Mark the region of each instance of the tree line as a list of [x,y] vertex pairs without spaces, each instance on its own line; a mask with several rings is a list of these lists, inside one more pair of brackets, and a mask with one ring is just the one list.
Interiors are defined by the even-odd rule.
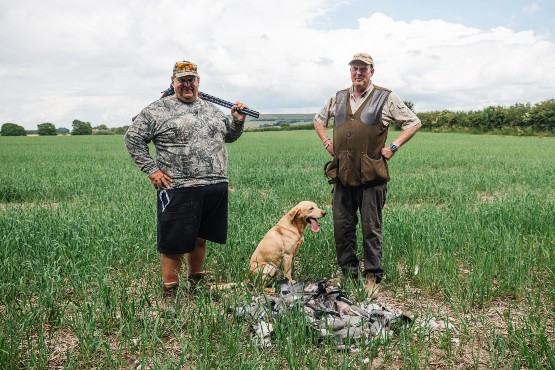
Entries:
[[37,130],[25,130],[22,126],[12,123],[4,123],[0,130],[0,136],[25,136],[28,134],[37,134],[40,136],[51,136],[71,134],[72,135],[124,135],[129,126],[125,126],[112,128],[109,128],[105,125],[100,125],[93,127],[91,123],[75,119],[72,123],[72,130],[62,127],[57,129],[54,124],[48,122],[39,124],[37,126]]
[[[555,135],[555,99],[550,99],[533,105],[529,104],[516,104],[508,107],[496,106],[490,106],[478,111],[451,111],[447,110],[416,113],[422,122],[422,130],[436,132],[447,132],[494,133],[516,135]],[[128,126],[109,128],[105,125],[93,127],[91,123],[77,120],[73,121],[71,131],[65,128],[57,128],[51,123],[44,123],[37,125],[37,131],[26,131],[22,126],[12,123],[4,123],[0,130],[0,136],[24,136],[30,133],[35,133],[41,136],[64,134],[79,135],[123,135],[127,130]],[[294,126],[282,121],[277,129],[290,129]],[[312,124],[295,126],[296,129],[312,129]],[[414,104],[406,100],[406,105],[414,111]]]
[[490,106],[482,110],[465,112],[455,112],[446,110],[420,113],[416,114],[422,122],[422,129],[434,132],[457,131],[461,131],[475,133],[485,133],[490,132],[504,134],[518,135],[555,134],[555,99],[550,99],[534,105],[526,104],[516,104],[509,107],[495,106]]

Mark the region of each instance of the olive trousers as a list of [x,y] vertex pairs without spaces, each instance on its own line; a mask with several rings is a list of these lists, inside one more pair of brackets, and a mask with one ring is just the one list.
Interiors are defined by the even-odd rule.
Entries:
[[360,213],[364,263],[363,274],[375,273],[376,282],[380,282],[383,277],[383,270],[381,266],[382,250],[382,211],[385,204],[387,192],[387,183],[373,186],[346,187],[338,181],[334,185],[332,203],[334,230],[334,235],[336,246],[336,252],[338,263],[344,274],[354,277],[358,276],[359,267],[357,233],[358,213]]

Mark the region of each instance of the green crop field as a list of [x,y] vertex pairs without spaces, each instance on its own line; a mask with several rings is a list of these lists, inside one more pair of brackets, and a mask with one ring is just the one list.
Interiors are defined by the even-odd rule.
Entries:
[[[445,330],[427,330],[413,324],[392,336],[354,344],[351,350],[338,351],[332,343],[316,340],[294,316],[276,324],[271,348],[259,348],[251,339],[250,325],[226,311],[258,294],[247,285],[234,290],[186,292],[185,283],[180,288],[176,315],[161,314],[161,275],[156,248],[155,191],[127,154],[121,136],[32,137],[0,137],[0,368],[5,369],[120,369],[274,369],[441,368],[482,369],[555,368],[555,138],[419,133],[390,160],[391,177],[384,217],[384,243],[383,264],[387,274],[379,301],[417,317],[449,321]],[[206,265],[219,283],[242,282],[248,278],[248,259],[267,230],[300,200],[312,200],[328,211],[319,233],[305,232],[305,241],[295,261],[294,279],[314,281],[337,274],[331,212],[331,189],[321,171],[328,156],[313,130],[280,132],[247,132],[235,143],[229,144],[230,222],[227,245],[209,244]],[[361,287],[347,284],[344,292],[355,301],[365,300]]]

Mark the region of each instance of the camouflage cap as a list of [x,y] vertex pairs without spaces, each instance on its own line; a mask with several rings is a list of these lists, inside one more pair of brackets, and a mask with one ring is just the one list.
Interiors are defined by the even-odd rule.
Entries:
[[197,68],[196,64],[192,63],[188,61],[179,61],[175,63],[173,70],[173,76],[177,77],[192,76],[197,76],[198,78]]
[[358,61],[362,62],[369,65],[374,66],[374,63],[372,58],[369,54],[360,52],[354,55],[352,59],[348,64],[351,65],[353,62]]

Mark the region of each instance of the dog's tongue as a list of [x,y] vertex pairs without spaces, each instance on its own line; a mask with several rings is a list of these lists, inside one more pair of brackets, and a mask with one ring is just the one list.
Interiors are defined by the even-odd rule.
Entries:
[[314,232],[319,232],[320,228],[320,226],[316,220],[312,219],[310,219],[311,226],[311,230]]

